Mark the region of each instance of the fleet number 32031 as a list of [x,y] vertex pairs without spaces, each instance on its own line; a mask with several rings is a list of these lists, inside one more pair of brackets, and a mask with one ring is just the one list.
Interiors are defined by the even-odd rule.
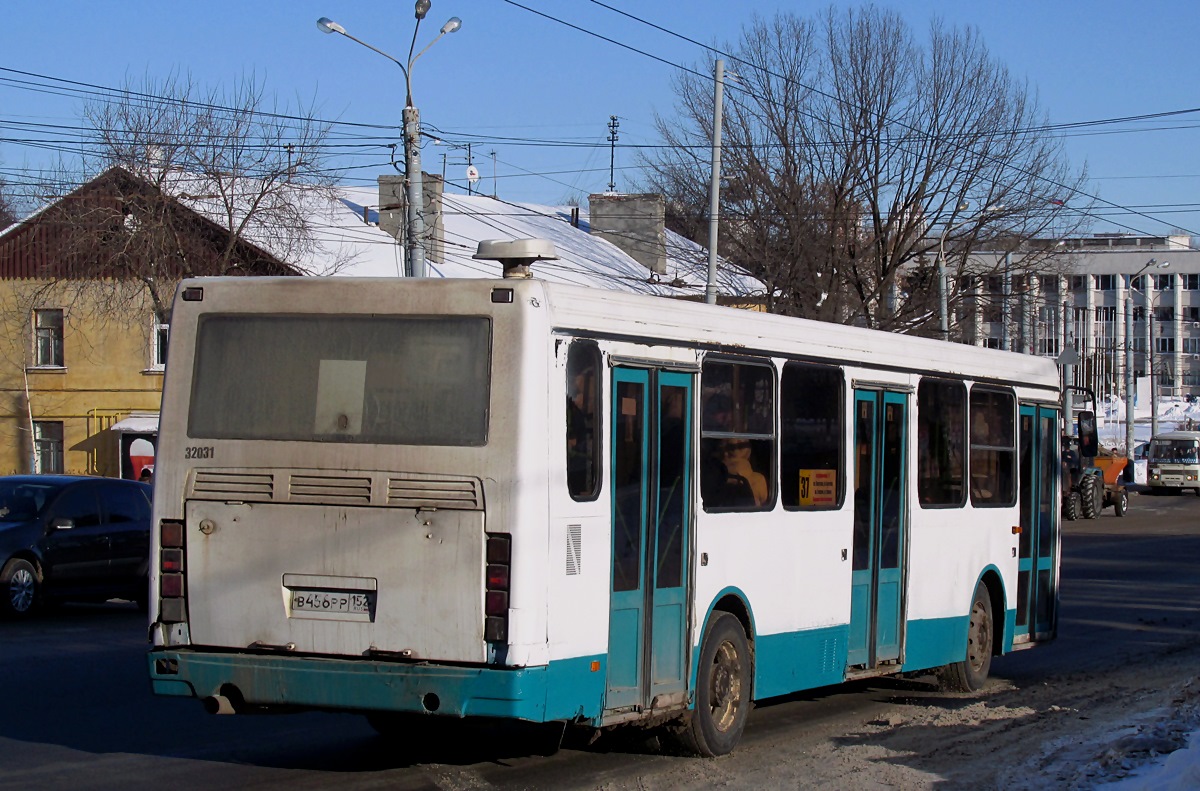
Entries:
[[185,449],[185,459],[210,459],[215,457],[215,451],[213,446],[187,446]]

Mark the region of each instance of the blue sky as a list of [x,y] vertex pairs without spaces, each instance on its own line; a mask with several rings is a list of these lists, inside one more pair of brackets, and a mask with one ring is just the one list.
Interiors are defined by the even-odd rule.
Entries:
[[[472,158],[482,177],[476,188],[509,200],[550,203],[605,190],[609,180],[608,120],[618,115],[620,145],[654,144],[654,113],[671,114],[673,67],[549,20],[505,0],[434,0],[416,44],[419,50],[451,15],[463,19],[463,29],[440,40],[413,69],[414,96],[428,130],[439,129],[447,142],[465,142],[469,133],[497,138],[472,145]],[[62,0],[54,4],[10,2],[0,37],[0,67],[108,87],[183,70],[204,86],[227,84],[251,72],[280,100],[316,104],[322,117],[358,123],[398,125],[405,96],[398,67],[343,37],[320,34],[314,20],[330,16],[357,37],[404,60],[413,32],[412,4],[305,0],[287,2],[115,3]],[[1152,0],[1138,5],[1108,0],[961,2],[907,0],[878,4],[899,10],[918,31],[936,14],[950,23],[976,25],[990,49],[1015,75],[1028,79],[1054,122],[1076,122],[1200,107],[1200,63],[1189,44],[1200,20],[1200,5],[1191,0]],[[1155,122],[1124,123],[1064,140],[1073,163],[1088,165],[1094,195],[1152,216],[1148,218],[1101,208],[1093,232],[1130,230],[1161,234],[1177,227],[1200,236],[1200,112]],[[0,71],[0,174],[18,185],[48,161],[46,149],[17,141],[61,136],[13,127],[14,123],[76,125],[80,99],[13,84],[21,75]],[[697,41],[725,43],[752,17],[785,9],[808,15],[827,4],[715,0],[605,0],[609,4]],[[612,12],[588,0],[519,0],[520,4],[680,65],[698,66],[706,56],[700,48]],[[446,173],[451,184],[465,184],[465,150],[427,142],[423,150],[425,171]],[[386,149],[365,151],[352,175],[359,184],[389,170]],[[619,191],[636,187],[635,153],[618,147],[616,181]],[[596,145],[592,147],[521,144],[532,139]]]

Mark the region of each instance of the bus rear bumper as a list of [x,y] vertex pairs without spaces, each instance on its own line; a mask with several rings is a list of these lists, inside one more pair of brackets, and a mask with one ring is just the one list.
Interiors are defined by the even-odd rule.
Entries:
[[205,698],[220,695],[235,701],[234,706],[273,707],[343,711],[386,711],[437,714],[441,716],[506,718],[540,722],[556,721],[599,722],[605,683],[603,656],[558,660],[545,666],[504,668],[451,666],[312,657],[286,657],[173,649],[151,651],[148,658],[152,690],[157,695]]

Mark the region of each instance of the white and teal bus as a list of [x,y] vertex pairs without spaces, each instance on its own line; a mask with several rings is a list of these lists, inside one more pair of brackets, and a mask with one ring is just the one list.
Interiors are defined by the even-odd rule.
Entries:
[[1200,431],[1178,430],[1158,434],[1152,438],[1147,450],[1147,482],[1153,495],[1164,492],[1179,494],[1188,489],[1200,495]]
[[175,300],[156,467],[149,669],[156,694],[201,698],[209,711],[321,710],[363,713],[380,731],[397,732],[440,718],[503,718],[601,728],[631,723],[667,726],[698,754],[718,755],[735,748],[753,701],[867,677],[938,669],[947,686],[969,692],[984,683],[993,657],[1055,636],[1058,581],[1060,386],[1055,364],[1041,358],[716,306],[551,284],[536,279],[444,280],[281,278],[209,278],[183,282]]

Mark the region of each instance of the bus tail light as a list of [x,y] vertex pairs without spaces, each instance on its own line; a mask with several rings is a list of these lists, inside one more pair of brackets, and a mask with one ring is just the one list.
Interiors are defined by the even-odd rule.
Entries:
[[508,618],[511,558],[511,536],[506,534],[487,534],[486,543],[485,602],[484,637],[489,642],[506,642],[508,638]]
[[186,621],[186,606],[184,568],[184,522],[180,520],[171,520],[163,519],[160,523],[159,603],[159,620],[164,623],[180,623]]

